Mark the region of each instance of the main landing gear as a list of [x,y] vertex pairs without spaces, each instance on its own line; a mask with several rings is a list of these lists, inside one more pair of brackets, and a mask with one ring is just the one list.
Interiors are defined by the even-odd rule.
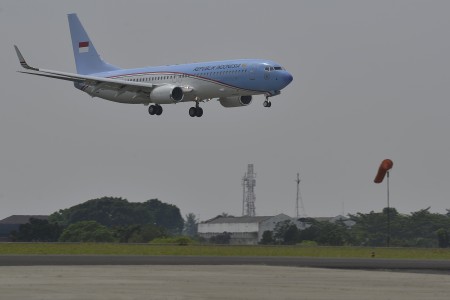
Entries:
[[158,115],[158,116],[162,114],[163,110],[163,109],[160,105],[156,104],[158,105],[150,105],[148,109],[149,114],[152,115]]
[[198,102],[197,102],[195,107],[191,107],[189,110],[189,115],[192,117],[201,117],[203,114],[203,109],[200,107]]

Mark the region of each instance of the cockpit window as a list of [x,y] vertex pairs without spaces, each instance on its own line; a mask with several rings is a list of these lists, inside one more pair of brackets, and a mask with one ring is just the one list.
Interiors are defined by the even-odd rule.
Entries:
[[275,70],[283,70],[283,68],[281,67],[274,67]]

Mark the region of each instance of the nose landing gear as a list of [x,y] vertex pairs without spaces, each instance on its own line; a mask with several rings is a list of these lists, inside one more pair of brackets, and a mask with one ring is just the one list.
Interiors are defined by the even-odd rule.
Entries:
[[263,106],[266,107],[271,107],[271,100],[270,102],[269,97],[270,96],[266,95],[266,99],[263,103]]

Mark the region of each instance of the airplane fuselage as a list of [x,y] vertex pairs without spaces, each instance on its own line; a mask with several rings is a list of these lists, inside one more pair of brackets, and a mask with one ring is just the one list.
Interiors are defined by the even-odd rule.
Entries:
[[[281,90],[291,82],[292,76],[275,62],[267,60],[245,59],[238,60],[216,61],[197,63],[118,70],[93,74],[93,76],[152,84],[167,84],[184,88],[184,98],[179,102],[196,101],[202,101],[214,98],[254,95],[268,95],[273,96],[279,94]],[[119,103],[138,104],[160,103],[141,93],[134,91],[127,91],[118,94],[115,90],[99,88],[95,85],[83,84],[74,85],[94,97],[98,97]]]

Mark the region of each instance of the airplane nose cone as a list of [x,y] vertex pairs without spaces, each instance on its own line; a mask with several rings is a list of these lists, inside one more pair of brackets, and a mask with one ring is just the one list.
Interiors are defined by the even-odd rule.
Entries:
[[291,74],[287,73],[286,79],[287,83],[288,83],[292,82],[293,78],[293,76]]
[[286,72],[287,73],[283,74],[283,81],[285,86],[286,86],[290,83],[292,82],[293,78],[293,77],[290,73]]

